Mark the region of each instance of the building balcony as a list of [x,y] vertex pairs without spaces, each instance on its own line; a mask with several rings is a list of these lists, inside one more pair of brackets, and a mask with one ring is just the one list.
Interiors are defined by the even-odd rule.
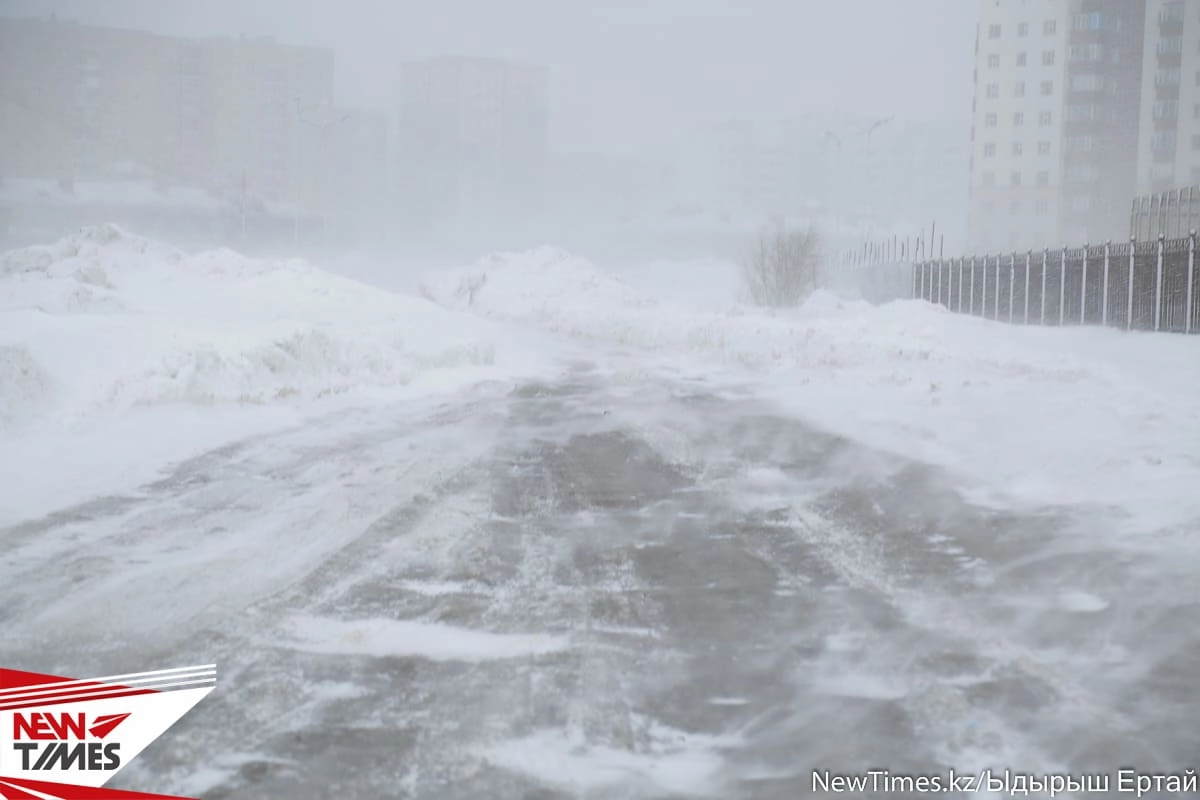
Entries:
[[1184,48],[1182,36],[1174,36],[1176,37],[1164,38],[1159,40],[1156,46],[1156,53],[1159,55],[1176,54],[1181,54]]

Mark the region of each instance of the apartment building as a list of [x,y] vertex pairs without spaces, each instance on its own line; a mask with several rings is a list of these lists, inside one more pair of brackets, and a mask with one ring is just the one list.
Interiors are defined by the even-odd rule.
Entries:
[[243,185],[256,196],[271,201],[294,203],[307,210],[322,213],[330,191],[333,126],[340,120],[334,108],[334,58],[332,50],[284,45],[271,38],[213,38],[180,44],[176,82],[181,100],[181,149],[187,142],[203,153],[196,162],[205,165],[210,181],[225,191],[239,191]]
[[112,170],[123,171],[138,167],[151,174],[172,173],[178,169],[178,154],[173,150],[171,136],[176,133],[180,104],[175,101],[172,82],[176,52],[166,39],[141,32],[99,28],[41,19],[0,19],[0,174],[7,177],[64,180],[99,177]]
[[269,39],[185,39],[49,19],[0,19],[0,176],[62,182],[140,178],[162,186],[188,186],[214,192],[248,192],[264,200],[317,206],[324,190],[322,168],[325,127],[304,117],[304,111],[331,107],[333,87],[332,51],[281,45]]
[[976,46],[969,194],[969,248],[980,252],[1051,245],[1057,241],[1059,194],[1062,183],[1063,119],[1071,0],[982,0]]
[[1177,0],[1149,0],[1147,6],[1145,47],[1143,51],[1140,116],[1144,132],[1139,141],[1137,174],[1138,194],[1156,193],[1200,184],[1200,3]]
[[1120,238],[1127,228],[1131,199],[1136,190],[1139,140],[1145,118],[1141,116],[1142,88],[1142,57],[1145,39],[1146,0],[1078,0],[1072,3],[1063,120],[1064,139],[1059,234],[1060,243],[1081,244]]
[[412,229],[501,226],[533,216],[542,210],[548,158],[548,68],[494,59],[442,56],[401,65],[397,128],[396,172],[403,222]]
[[[1079,244],[1123,237],[1127,233],[1131,202],[1135,196],[1200,185],[1200,4],[1191,0],[982,0],[976,62],[976,83],[972,147],[969,245],[976,251]],[[1029,80],[1013,72],[1035,58],[1022,41],[1037,28],[1039,16],[1047,36],[1041,58],[1047,73],[1036,78],[1042,90],[1031,96]],[[1020,121],[1026,131],[1032,114],[1038,116],[1037,137],[1022,135]],[[1026,191],[1031,173],[1036,192]]]

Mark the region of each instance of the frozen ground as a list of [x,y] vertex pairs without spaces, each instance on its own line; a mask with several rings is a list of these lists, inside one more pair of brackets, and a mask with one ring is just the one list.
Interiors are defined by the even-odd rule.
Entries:
[[[624,281],[556,249],[490,257],[473,268],[426,277],[421,296],[397,297],[305,267],[209,257],[242,265],[211,278],[197,259],[141,252],[158,246],[117,236],[97,255],[119,307],[78,311],[62,303],[80,281],[71,242],[35,269],[0,277],[3,340],[23,365],[56,375],[35,404],[5,394],[4,467],[0,612],[8,667],[97,675],[216,660],[222,671],[217,691],[117,778],[116,786],[218,798],[791,798],[811,794],[811,770],[1109,770],[1130,766],[1146,772],[1190,769],[1200,741],[1200,638],[1189,627],[1197,611],[1197,342],[1182,337],[1008,328],[909,302],[874,307],[820,295],[796,313],[766,315],[735,304],[727,267],[715,262],[623,269]],[[168,310],[185,314],[202,345],[225,325],[241,366],[286,331],[320,326],[344,342],[332,367],[197,372],[199,392],[154,395],[170,329]],[[39,442],[58,442],[95,464],[128,463],[132,472],[80,488],[71,461],[27,461]],[[199,272],[189,295],[219,300],[171,305],[150,284]],[[126,394],[152,402],[116,404],[100,358],[134,340],[143,348],[111,358]],[[25,497],[13,488],[62,486],[61,501]],[[93,349],[86,381],[68,368],[89,362],[58,343]],[[130,442],[170,432],[180,440],[150,449]],[[382,339],[393,347],[384,360],[360,357]],[[275,273],[260,296],[244,274]],[[341,378],[347,392],[321,392]]]

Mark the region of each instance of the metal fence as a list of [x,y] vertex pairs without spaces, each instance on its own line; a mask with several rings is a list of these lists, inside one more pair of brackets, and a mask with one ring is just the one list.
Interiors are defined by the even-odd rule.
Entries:
[[1159,236],[1185,238],[1190,232],[1200,228],[1200,188],[1194,186],[1135,198],[1131,206],[1129,236],[1134,239],[1150,241]]
[[916,263],[912,278],[912,296],[943,305],[950,310],[1011,323],[1054,325],[1107,325],[1126,329],[1186,333],[1200,333],[1200,308],[1196,262],[1197,237],[1194,232],[1184,238],[1115,244],[1035,253],[944,259]]

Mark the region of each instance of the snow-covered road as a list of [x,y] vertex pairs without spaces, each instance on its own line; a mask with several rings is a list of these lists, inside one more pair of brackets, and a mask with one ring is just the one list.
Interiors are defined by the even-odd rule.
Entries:
[[814,774],[977,772],[985,768],[1040,774],[1135,769],[1146,775],[1191,769],[1200,746],[1200,585],[1200,351],[1196,337],[1002,325],[911,300],[874,305],[819,292],[797,309],[767,311],[736,303],[732,265],[714,261],[605,269],[557,248],[490,255],[471,267],[420,275],[389,263],[370,265],[363,283],[300,261],[254,260],[225,250],[193,255],[105,226],[0,258],[0,667],[84,676],[218,663],[218,689],[115,778],[114,787],[220,798],[789,798],[812,794]]
[[186,663],[218,663],[220,688],[109,785],[219,798],[795,798],[812,792],[812,771],[928,773],[1002,766],[1032,772],[1188,769],[1198,751],[1200,637],[1192,625],[1200,596],[1187,559],[1102,546],[1111,520],[1076,507],[1007,514],[969,506],[942,473],[813,429],[734,384],[648,372],[598,352],[596,360],[572,362],[555,380],[484,386],[442,406],[396,404],[330,415],[304,427],[240,442],[184,463],[137,495],[104,498],[1,530],[0,603],[5,662],[49,672],[100,674]]

